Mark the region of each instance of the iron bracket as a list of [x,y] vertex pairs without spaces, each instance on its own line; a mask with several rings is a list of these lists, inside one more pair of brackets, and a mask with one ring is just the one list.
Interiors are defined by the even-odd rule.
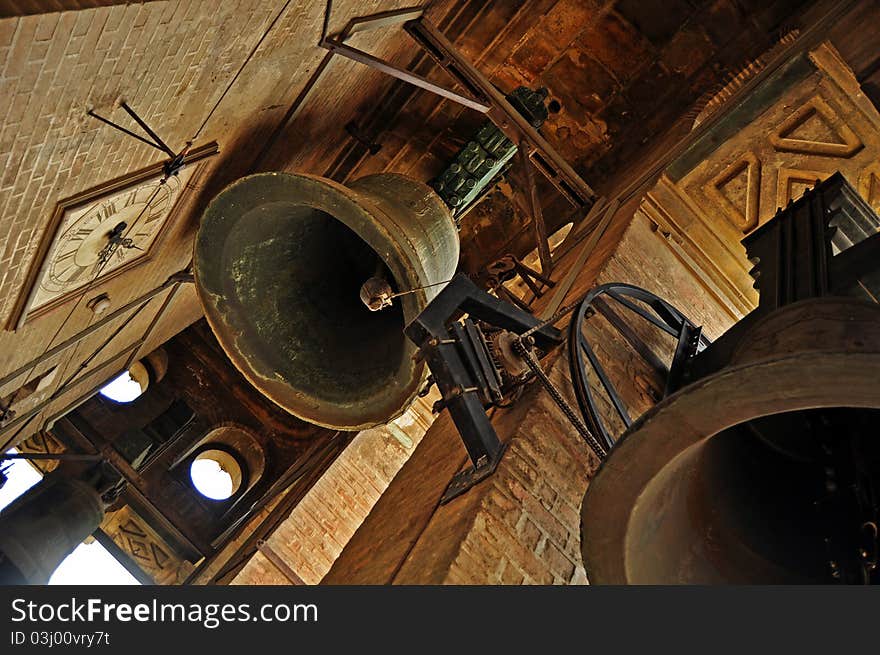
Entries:
[[452,479],[445,491],[441,499],[440,504],[445,504],[468,491],[471,488],[494,473],[503,457],[507,447],[507,443],[501,443],[496,457],[490,460],[486,460],[480,465],[479,463],[470,468],[457,473]]
[[[405,335],[419,347],[415,356],[426,361],[443,399],[443,407],[449,411],[471,460],[472,468],[454,477],[440,503],[444,503],[463,493],[493,472],[503,456],[504,448],[486,414],[483,398],[491,395],[491,389],[472,353],[473,344],[462,340],[463,330],[457,320],[464,312],[470,317],[517,334],[522,334],[540,324],[537,318],[525,311],[501,300],[478,288],[466,275],[459,273],[405,329]],[[550,326],[543,326],[532,335],[538,348],[547,351],[560,344],[563,339],[559,331]]]

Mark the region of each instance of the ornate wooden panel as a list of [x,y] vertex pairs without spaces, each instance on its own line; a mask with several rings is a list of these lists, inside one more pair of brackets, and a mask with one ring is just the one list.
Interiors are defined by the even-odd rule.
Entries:
[[[64,452],[66,449],[64,445],[47,432],[41,431],[28,439],[18,444],[16,448],[20,453],[39,454],[56,454]],[[44,474],[50,472],[56,468],[59,462],[56,460],[35,460],[30,462],[34,466]]]
[[174,550],[136,513],[127,505],[106,517],[101,528],[134,562],[158,584],[177,584],[183,581],[192,569],[192,565],[175,554]]
[[773,216],[778,209],[839,169],[875,208],[880,209],[880,115],[862,93],[856,78],[831,45],[824,43],[809,53],[796,56],[773,73],[735,106],[670,167],[644,201],[642,210],[684,251],[714,290],[724,296],[728,306],[743,315],[754,308],[757,298],[748,271],[751,266],[739,241]]

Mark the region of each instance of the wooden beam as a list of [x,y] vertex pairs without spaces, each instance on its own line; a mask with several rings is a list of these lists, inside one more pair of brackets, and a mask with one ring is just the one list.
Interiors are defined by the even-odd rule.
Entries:
[[424,18],[409,22],[404,27],[439,65],[457,80],[462,86],[487,99],[491,106],[488,116],[501,131],[516,144],[524,140],[533,148],[533,159],[540,169],[565,197],[577,205],[586,206],[591,205],[596,195],[591,187],[582,179],[566,161],[510,103],[502,92],[471,63],[459,53],[451,42],[431,23]]
[[548,277],[552,272],[552,262],[547,231],[539,198],[530,156],[530,149],[528,141],[524,140],[519,144],[519,154],[525,186],[525,192],[530,209],[542,274]]
[[128,483],[124,492],[147,511],[160,527],[168,533],[183,546],[191,551],[190,556],[197,556],[206,554],[179,529],[176,523],[148,498],[147,493],[148,485],[140,473],[131,466],[113,446],[111,442],[98,443],[71,420],[67,419],[58,425],[59,436],[62,440],[66,437],[76,443],[77,447],[85,451],[102,455],[112,467],[116,469]]
[[553,296],[548,304],[537,317],[542,320],[549,320],[560,308],[564,300],[584,266],[590,256],[616,213],[620,203],[615,199],[608,204],[601,222],[583,245],[576,260],[566,274],[565,278],[554,288]]
[[607,207],[608,199],[601,195],[595,202],[584,216],[576,222],[572,221],[573,225],[569,233],[562,242],[555,248],[555,257],[557,262],[591,232],[590,227],[595,227],[604,215],[604,211]]

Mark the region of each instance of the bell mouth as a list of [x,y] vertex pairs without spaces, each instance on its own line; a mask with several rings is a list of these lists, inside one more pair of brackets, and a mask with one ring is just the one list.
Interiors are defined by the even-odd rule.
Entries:
[[[824,538],[833,536],[822,531],[816,504],[823,496],[823,471],[821,465],[793,458],[765,439],[758,420],[733,426],[688,448],[662,469],[644,488],[630,515],[625,544],[627,580],[637,584],[661,584],[673,581],[680,584],[816,584],[826,581],[828,554]],[[772,416],[775,425],[798,425],[802,411]]]
[[361,286],[372,276],[383,275],[395,291],[418,286],[417,275],[409,270],[391,238],[349,189],[314,177],[283,174],[258,174],[235,182],[212,201],[204,216],[195,247],[197,285],[208,322],[228,356],[253,385],[274,402],[304,420],[330,428],[356,430],[384,423],[400,414],[416,395],[425,366],[414,361],[415,346],[403,335],[407,314],[419,312],[418,299],[406,297],[380,312],[370,311],[360,299]]
[[400,303],[379,312],[372,312],[360,301],[360,287],[379,268],[395,288],[391,273],[371,247],[352,230],[327,213],[314,208],[290,203],[269,203],[244,214],[230,234],[220,262],[233,273],[225,279],[224,291],[233,311],[239,313],[246,332],[258,337],[238,346],[257,360],[273,363],[273,373],[293,382],[305,397],[319,398],[337,407],[349,405],[354,396],[381,394],[393,388],[407,355],[406,340],[402,337],[404,321]]
[[[876,426],[880,404],[880,309],[874,304],[846,298],[819,298],[788,305],[758,320],[740,340],[733,362],[668,396],[635,421],[616,444],[588,485],[581,510],[581,550],[588,579],[595,584],[678,584],[814,582],[821,574],[814,530],[815,516],[806,521],[824,481],[815,477],[817,450],[799,426],[803,411],[844,412],[854,421]],[[867,452],[862,461],[880,462],[880,457]],[[730,519],[722,530],[717,520]],[[788,508],[784,514],[776,509],[782,505]]]
[[827,469],[833,457],[823,454],[823,446],[841,453],[858,453],[861,463],[878,462],[878,445],[873,437],[880,410],[837,407],[777,414],[738,424],[687,448],[659,472],[642,491],[630,516],[624,547],[627,579],[633,583],[734,584],[817,584],[834,582],[828,569],[835,550],[845,552],[860,528],[857,498],[846,489],[828,489]]

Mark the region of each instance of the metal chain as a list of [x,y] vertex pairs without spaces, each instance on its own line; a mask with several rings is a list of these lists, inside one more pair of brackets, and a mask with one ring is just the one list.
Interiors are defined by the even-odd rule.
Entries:
[[521,335],[521,338],[525,338],[529,337],[534,333],[543,329],[543,328],[553,324],[563,317],[576,309],[581,303],[586,295],[586,293],[574,302],[564,307],[549,318],[541,322],[528,330]]
[[557,405],[566,416],[587,444],[602,461],[607,455],[607,450],[602,446],[589,429],[565,399],[543,370],[527,344],[533,343],[531,335],[556,322],[576,309],[583,301],[586,296],[586,293],[575,301],[565,306],[550,317],[524,332],[513,344],[514,352],[521,357]]
[[578,416],[543,370],[531,351],[521,339],[514,342],[513,347],[514,352],[522,358],[557,405],[563,412],[587,444],[602,461],[607,456],[607,452],[600,444],[588,428]]

